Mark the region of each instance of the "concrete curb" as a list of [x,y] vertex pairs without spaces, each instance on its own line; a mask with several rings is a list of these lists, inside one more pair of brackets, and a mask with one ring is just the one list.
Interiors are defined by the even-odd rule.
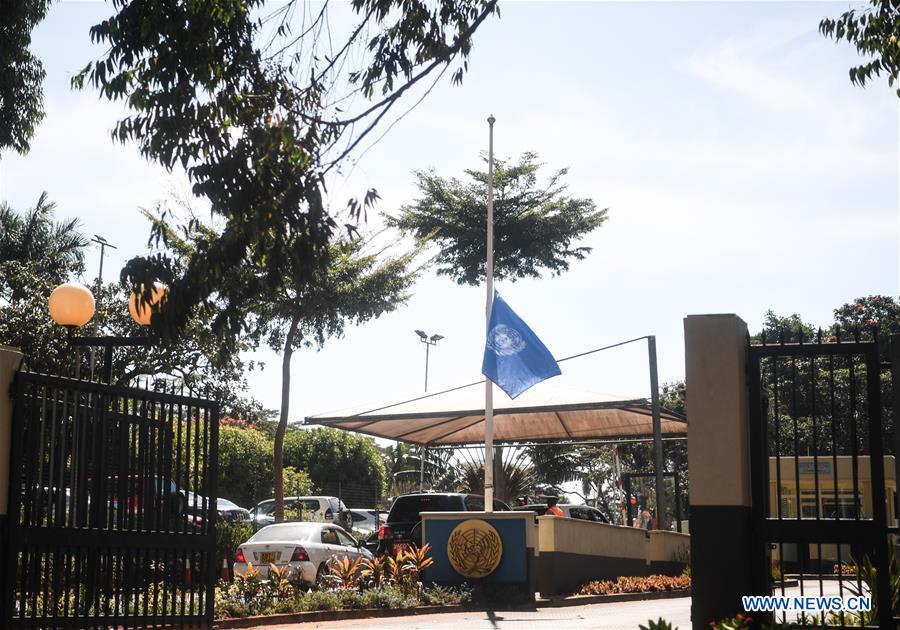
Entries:
[[215,622],[214,627],[219,629],[250,628],[259,626],[311,622],[335,621],[342,620],[405,616],[466,611],[466,607],[459,605],[447,605],[445,606],[426,606],[404,609],[352,609],[329,611],[314,611],[291,613],[284,613],[261,616],[222,619]]
[[536,607],[541,608],[575,606],[593,604],[622,602],[676,598],[691,596],[691,589],[683,589],[685,590],[657,591],[630,593],[621,593],[602,595],[577,595],[565,597],[554,597],[536,600]]

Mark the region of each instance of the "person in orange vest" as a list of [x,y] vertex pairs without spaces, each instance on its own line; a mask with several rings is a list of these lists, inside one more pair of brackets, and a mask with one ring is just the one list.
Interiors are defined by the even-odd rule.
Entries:
[[557,506],[558,498],[554,497],[548,497],[547,502],[548,508],[545,515],[552,515],[560,517],[563,517],[564,515],[563,511]]

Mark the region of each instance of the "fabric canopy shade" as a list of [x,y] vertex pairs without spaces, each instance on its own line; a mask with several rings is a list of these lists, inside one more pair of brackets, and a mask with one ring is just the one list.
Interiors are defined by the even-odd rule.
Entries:
[[[554,386],[543,382],[524,393],[513,401],[500,394],[495,399],[494,442],[555,441],[575,441],[600,438],[628,438],[653,436],[651,406],[648,399],[597,393]],[[393,404],[364,406],[306,417],[305,423],[334,427],[378,437],[428,446],[439,445],[459,445],[483,443],[485,434],[484,409],[484,386],[482,382]],[[687,421],[679,414],[663,409],[661,413],[662,434],[686,435]]]

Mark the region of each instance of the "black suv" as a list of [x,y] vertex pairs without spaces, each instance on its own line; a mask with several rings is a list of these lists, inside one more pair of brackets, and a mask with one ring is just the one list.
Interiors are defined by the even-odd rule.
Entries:
[[[412,493],[399,496],[394,500],[386,521],[379,529],[377,552],[382,553],[393,553],[394,547],[407,548],[413,545],[422,545],[421,532],[421,512],[484,511],[484,497],[480,495],[453,493]],[[501,501],[494,500],[494,511],[509,511],[509,507]]]

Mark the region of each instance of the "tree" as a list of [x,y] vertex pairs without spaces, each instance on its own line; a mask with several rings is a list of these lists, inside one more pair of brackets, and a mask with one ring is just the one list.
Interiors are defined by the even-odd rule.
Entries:
[[0,204],[0,343],[21,348],[26,356],[26,364],[29,369],[40,372],[70,375],[74,365],[67,347],[65,330],[53,322],[47,309],[47,301],[54,287],[84,272],[84,250],[88,242],[79,230],[80,226],[77,219],[57,221],[55,217],[56,206],[44,191],[33,208],[20,212],[5,203]]
[[59,222],[55,220],[56,203],[49,200],[47,191],[41,193],[35,206],[21,214],[5,202],[0,203],[0,299],[9,303],[23,298],[28,293],[33,291],[33,276],[38,276],[48,282],[58,284],[65,281],[70,277],[84,272],[84,251],[89,241],[80,231],[79,219],[70,219]]
[[[593,200],[567,196],[567,186],[561,182],[568,169],[561,169],[551,176],[546,184],[539,185],[537,179],[539,166],[537,153],[524,153],[517,164],[495,159],[494,176],[494,277],[500,279],[539,277],[545,270],[557,275],[568,270],[571,260],[583,260],[592,248],[572,245],[606,221],[607,210],[597,210]],[[485,279],[486,250],[485,225],[488,187],[487,171],[465,170],[472,182],[465,184],[455,178],[448,180],[431,171],[414,172],[421,197],[411,204],[401,207],[397,215],[387,217],[388,224],[420,239],[431,239],[440,247],[436,259],[439,275],[449,276],[460,284],[476,285]]]
[[[525,449],[499,446],[494,448],[494,469],[495,499],[511,504],[520,496],[532,495],[539,479]],[[483,449],[459,449],[460,458],[456,467],[460,491],[478,494],[483,493],[485,464]]]
[[[838,18],[825,18],[820,21],[819,30],[823,35],[836,41],[845,40],[856,48],[860,55],[871,60],[849,70],[850,81],[855,85],[864,86],[874,77],[887,76],[888,86],[894,86],[900,71],[900,47],[897,42],[900,37],[900,10],[895,0],[869,0],[869,6],[862,10],[853,9],[846,11]],[[896,91],[900,97],[900,85]]]
[[[797,454],[846,455],[854,451],[868,453],[868,433],[865,422],[857,415],[864,405],[866,370],[861,356],[849,355],[827,360],[798,357],[764,359],[761,365],[762,387],[769,413],[772,454],[776,451],[784,456]],[[900,306],[892,296],[873,295],[859,298],[834,309],[834,324],[818,328],[802,319],[797,313],[784,318],[768,310],[762,331],[753,337],[753,342],[766,344],[865,341],[878,337],[881,360],[889,360],[889,333],[900,332]],[[881,375],[881,430],[887,437],[894,432],[893,410],[891,405],[893,385],[889,372],[883,371]],[[893,453],[893,442],[889,439],[884,442],[886,454]],[[856,444],[852,438],[851,426],[855,422]]]
[[43,81],[46,74],[40,61],[30,51],[32,29],[45,17],[50,4],[49,0],[10,0],[3,3],[3,19],[0,31],[0,152],[6,148],[11,148],[21,154],[27,153],[36,127],[44,117],[43,102]]
[[272,490],[272,462],[273,444],[263,433],[253,428],[244,428],[225,424],[219,428],[218,457],[218,495],[229,499],[240,505],[251,508],[261,501],[270,497]]
[[296,277],[286,270],[277,291],[263,299],[257,310],[271,347],[282,352],[282,388],[279,421],[275,436],[274,466],[275,486],[275,518],[278,523],[283,519],[283,483],[282,478],[284,438],[289,418],[291,387],[291,363],[294,351],[304,347],[322,348],[328,338],[342,336],[346,325],[358,325],[392,311],[405,302],[416,273],[408,270],[414,254],[396,256],[386,255],[384,250],[369,251],[373,242],[359,238],[345,243],[333,243],[329,251],[329,263],[325,271],[311,277],[306,274]]
[[[74,350],[67,342],[65,330],[49,317],[47,299],[55,286],[83,273],[85,250],[89,242],[81,232],[77,220],[55,221],[55,204],[43,192],[34,208],[19,213],[7,204],[0,205],[0,343],[20,347],[26,355],[26,365],[30,370],[50,374],[89,376],[92,368],[88,352]],[[131,384],[140,376],[175,379],[186,388],[201,392],[219,401],[224,414],[257,419],[267,413],[258,402],[246,396],[246,371],[254,368],[254,362],[241,359],[242,353],[252,348],[250,337],[222,341],[209,329],[208,320],[214,316],[213,307],[203,307],[192,314],[183,334],[168,344],[151,347],[121,347],[114,350],[112,373],[117,384]],[[127,309],[129,292],[116,283],[93,287],[97,311],[86,329],[92,333],[119,336],[137,336],[146,334],[131,318]],[[175,248],[189,248],[186,240],[173,233],[170,241]],[[195,230],[206,229],[198,223]]]
[[371,499],[383,492],[386,478],[384,463],[379,450],[373,439],[332,428],[316,428],[308,430],[302,429],[288,431],[284,441],[284,461],[286,465],[307,471],[310,481],[318,491],[336,495],[339,485],[342,493],[350,489]]
[[[459,60],[453,81],[461,82],[476,29],[496,11],[496,0],[353,0],[350,5],[358,20],[343,43],[331,39],[328,2],[310,12],[296,0],[272,7],[261,0],[212,0],[200,3],[181,0],[113,0],[116,13],[91,29],[91,39],[106,46],[104,57],[87,65],[72,81],[79,88],[88,80],[106,99],[127,101],[131,113],[115,125],[114,139],[136,142],[143,156],[170,169],[180,165],[193,183],[193,194],[207,198],[212,213],[223,221],[223,229],[204,238],[179,269],[165,252],[130,260],[122,276],[135,291],[160,279],[170,285],[169,307],[153,315],[153,327],[169,338],[184,328],[196,306],[214,300],[218,313],[211,323],[216,332],[240,335],[248,313],[247,304],[280,290],[286,269],[294,280],[308,279],[328,267],[337,220],[326,210],[324,177],[361,143],[407,93],[429,76]],[[360,203],[356,198],[347,203],[350,222],[357,220],[378,197],[371,189]],[[156,226],[152,237],[164,240],[166,229]],[[247,266],[259,271],[252,278],[240,273]],[[300,25],[293,18],[310,14],[316,16]]]

